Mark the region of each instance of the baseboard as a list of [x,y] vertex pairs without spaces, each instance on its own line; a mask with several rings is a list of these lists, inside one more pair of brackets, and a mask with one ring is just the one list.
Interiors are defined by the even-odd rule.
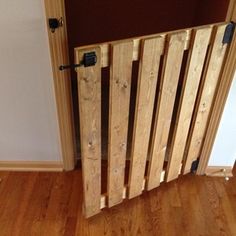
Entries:
[[207,176],[211,176],[226,177],[232,177],[233,175],[233,171],[232,173],[233,167],[225,166],[208,166],[206,169],[205,173]]
[[59,161],[0,161],[0,171],[46,171],[56,172],[63,171],[63,163]]

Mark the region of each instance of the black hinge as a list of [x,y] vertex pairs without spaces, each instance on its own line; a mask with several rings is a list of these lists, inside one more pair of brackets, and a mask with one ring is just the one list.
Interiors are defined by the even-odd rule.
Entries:
[[54,33],[56,29],[63,26],[63,21],[62,17],[58,19],[56,18],[49,18],[48,21],[49,27],[52,33]]
[[82,66],[86,67],[93,66],[95,65],[97,61],[97,57],[95,52],[87,52],[89,53],[84,53],[83,58],[83,59],[79,64],[65,65],[61,65],[59,68],[59,70],[71,69],[76,68]]
[[195,173],[197,170],[199,163],[199,159],[198,159],[194,161],[193,160],[191,167],[191,173]]
[[231,43],[235,29],[235,24],[234,22],[230,22],[226,27],[222,43],[224,44],[228,44]]

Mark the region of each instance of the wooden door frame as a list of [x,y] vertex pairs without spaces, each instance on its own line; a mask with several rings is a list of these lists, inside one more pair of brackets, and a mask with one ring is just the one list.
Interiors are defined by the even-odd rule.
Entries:
[[[48,18],[63,18],[63,27],[58,28],[53,34],[48,27],[48,23],[47,21],[49,43],[54,81],[54,88],[57,107],[58,119],[60,134],[61,146],[64,170],[72,170],[75,165],[75,153],[76,148],[75,143],[75,135],[73,115],[72,97],[71,92],[70,71],[59,71],[58,66],[62,64],[69,64],[69,54],[67,34],[65,8],[64,0],[44,0],[46,12],[46,19],[48,22]],[[235,35],[232,42],[226,59],[222,74],[223,81],[220,83],[215,99],[214,106],[211,113],[205,138],[202,148],[201,157],[198,168],[197,174],[204,174],[207,167],[210,155],[213,145],[220,120],[233,78],[236,66],[236,59],[234,56],[236,52],[236,38]],[[230,0],[227,14],[226,21],[236,21],[236,0]]]
[[[75,165],[75,153],[76,148],[75,143],[73,112],[72,99],[70,70],[60,71],[58,66],[64,64],[69,64],[69,54],[67,34],[66,24],[65,9],[64,0],[44,0],[48,32],[49,44],[51,56],[51,60],[53,75],[54,86],[57,108],[58,120],[60,135],[61,150],[63,162],[63,166],[64,170],[73,170]],[[48,25],[48,18],[56,18],[58,19],[62,17],[63,23],[63,27],[57,28],[53,34]]]
[[[198,168],[196,173],[199,175],[205,174],[215,139],[220,122],[224,109],[225,105],[229,92],[234,76],[236,68],[236,56],[235,58],[236,50],[236,35],[235,33],[229,49],[225,62],[224,66],[222,69],[221,78],[213,104],[212,110],[209,119],[204,141],[202,147]],[[226,17],[226,21],[231,21],[236,22],[236,0],[231,0],[229,5],[228,12]]]

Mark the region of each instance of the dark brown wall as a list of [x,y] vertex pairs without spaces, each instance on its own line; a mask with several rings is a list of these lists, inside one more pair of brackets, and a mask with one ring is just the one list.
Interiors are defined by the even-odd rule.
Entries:
[[224,21],[226,16],[229,3],[229,0],[201,0],[203,1],[198,1],[196,10],[195,14],[194,25],[202,25],[206,24],[219,22]]
[[194,20],[195,12],[198,0],[174,0],[170,1],[146,0],[134,0],[130,1],[126,0],[67,0],[66,5],[67,18],[69,37],[70,43],[74,46],[84,45],[94,43],[114,40],[136,36],[154,33],[192,26]]

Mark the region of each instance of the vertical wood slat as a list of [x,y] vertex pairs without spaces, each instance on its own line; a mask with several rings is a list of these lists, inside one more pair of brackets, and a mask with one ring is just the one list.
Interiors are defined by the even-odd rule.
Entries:
[[182,91],[181,92],[181,98],[179,104],[175,126],[170,147],[167,170],[167,175],[166,180],[170,181],[178,177],[183,157],[189,129],[193,112],[195,102],[203,68],[212,31],[212,28],[207,27],[197,30],[193,34],[193,43],[190,47],[188,65],[187,63],[185,74]]
[[155,38],[147,39],[143,41],[141,53],[141,57],[139,67],[139,72],[136,103],[135,114],[134,127],[130,169],[129,182],[128,187],[129,185],[129,198],[132,198],[141,194],[142,193],[144,176],[148,149],[149,140],[155,96],[156,92],[157,79],[159,70],[160,58],[163,52],[164,42],[164,37],[157,37]]
[[[81,146],[82,171],[83,177],[84,210],[85,216],[88,217],[92,216],[100,212],[101,186],[101,73],[100,48],[98,47],[96,48],[92,48],[89,51],[95,51],[97,56],[97,62],[95,66],[87,67],[80,67],[77,69],[78,81],[78,90],[79,106],[80,124]],[[79,63],[82,59],[84,53],[88,51],[79,51],[75,50],[76,63]]]
[[123,201],[124,175],[126,158],[127,140],[128,128],[129,112],[130,94],[131,86],[132,68],[133,46],[133,41],[117,44],[112,45],[112,51],[110,71],[110,87],[109,110],[109,127],[108,150],[108,187],[107,185],[108,193],[108,206],[111,207]]
[[227,44],[223,45],[222,42],[223,36],[225,31],[226,25],[222,25],[217,27],[216,32],[209,61],[205,72],[204,79],[202,87],[200,91],[199,98],[196,104],[195,111],[195,115],[193,120],[193,124],[190,130],[189,140],[188,145],[186,148],[186,159],[183,171],[186,175],[186,173],[190,172],[192,163],[195,160],[199,157],[204,136],[213,100],[216,90],[221,71],[222,66],[224,61],[224,57],[227,49]]
[[148,169],[147,180],[147,189],[150,190],[154,188],[159,186],[166,150],[171,121],[177,87],[180,73],[184,50],[187,35],[188,34],[184,31],[171,35],[170,36],[167,51],[165,56],[162,74],[160,89],[158,99],[158,105],[155,120],[154,130],[152,140],[150,158]]

